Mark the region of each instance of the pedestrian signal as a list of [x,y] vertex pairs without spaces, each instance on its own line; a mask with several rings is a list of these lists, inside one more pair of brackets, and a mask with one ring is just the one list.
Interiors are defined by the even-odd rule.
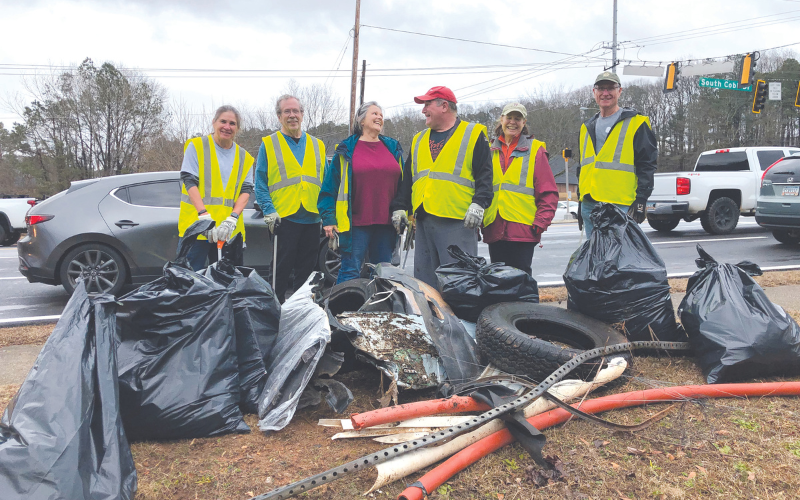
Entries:
[[752,112],[758,114],[763,110],[766,101],[767,95],[767,83],[763,80],[757,80],[755,87],[753,104],[752,108]]
[[664,93],[668,93],[675,90],[678,77],[678,63],[670,63],[667,67],[666,75],[664,85]]

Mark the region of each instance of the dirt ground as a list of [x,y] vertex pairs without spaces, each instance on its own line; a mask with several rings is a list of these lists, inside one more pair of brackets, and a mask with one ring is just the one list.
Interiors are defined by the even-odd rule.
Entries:
[[[430,499],[473,499],[522,500],[533,499],[612,499],[730,498],[753,499],[798,498],[800,482],[800,398],[767,397],[682,402],[663,419],[647,429],[633,433],[616,432],[579,419],[543,432],[549,440],[543,451],[557,463],[564,476],[548,480],[519,444],[508,446],[470,466],[430,494]],[[386,447],[370,440],[329,440],[336,430],[316,425],[319,418],[342,418],[324,404],[298,411],[290,425],[282,431],[266,435],[258,431],[255,414],[244,418],[253,430],[250,434],[165,442],[139,442],[131,444],[139,479],[138,500],[246,499]],[[657,387],[703,383],[703,376],[692,358],[666,357],[662,358],[637,358],[625,377],[625,383],[598,395]],[[370,370],[336,376],[351,388],[356,398],[346,413],[367,411],[378,407],[380,376]],[[356,499],[369,489],[376,477],[373,468],[304,494],[303,498],[332,499]],[[0,346],[44,342],[52,329],[52,324],[33,327],[0,329]],[[666,406],[657,404],[609,412],[602,417],[621,424],[640,423]],[[429,468],[368,496],[374,498],[394,498]],[[800,283],[800,272],[786,272],[759,278],[765,286]],[[400,392],[400,403],[434,398],[433,391]],[[0,408],[5,408],[20,386],[0,384]],[[671,280],[674,291],[680,291],[686,280]],[[800,381],[800,377],[768,379]],[[543,289],[552,293],[556,301],[558,289]],[[798,310],[790,313],[799,320]]]

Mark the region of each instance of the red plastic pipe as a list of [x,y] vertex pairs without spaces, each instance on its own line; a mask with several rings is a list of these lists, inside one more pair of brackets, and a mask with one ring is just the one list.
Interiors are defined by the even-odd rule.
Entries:
[[[728,384],[674,387],[617,394],[589,400],[575,406],[587,413],[599,413],[614,409],[636,406],[654,402],[680,401],[689,398],[719,398],[765,396],[800,396],[800,382],[776,382],[753,384]],[[509,431],[505,429],[493,434],[465,448],[419,479],[427,492],[433,491],[456,474],[481,458],[514,441]],[[557,409],[532,417],[527,420],[538,429],[543,430],[567,421],[572,414],[562,409]],[[398,496],[398,500],[423,500],[423,491],[417,487],[409,487]]]
[[371,411],[359,414],[352,414],[351,419],[354,429],[359,430],[377,425],[407,420],[413,418],[441,414],[481,411],[487,411],[491,409],[488,405],[476,401],[470,397],[455,396],[450,398],[403,404]]

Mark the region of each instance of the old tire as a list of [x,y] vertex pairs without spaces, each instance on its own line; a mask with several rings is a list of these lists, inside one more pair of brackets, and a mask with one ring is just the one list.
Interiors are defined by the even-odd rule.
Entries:
[[739,215],[739,208],[735,201],[727,197],[721,197],[714,200],[705,212],[701,219],[702,224],[704,229],[711,234],[718,235],[729,234],[734,230],[738,223]]
[[655,219],[648,216],[647,220],[650,226],[655,230],[659,232],[669,232],[676,228],[679,224],[680,220],[679,218],[663,219]]
[[[525,375],[537,381],[542,380],[581,352],[603,346],[628,342],[623,335],[605,323],[576,312],[553,306],[520,302],[494,304],[483,310],[478,320],[477,333],[478,347],[482,354],[499,369],[514,374]],[[579,376],[588,376],[598,365],[588,363],[583,365],[576,371]]]
[[336,282],[341,264],[341,257],[340,252],[331,250],[328,246],[326,239],[321,246],[318,256],[318,270],[323,273],[326,285],[333,286]]
[[795,245],[800,243],[800,230],[773,230],[772,233],[776,240],[783,244],[791,245]]
[[67,252],[61,264],[59,271],[62,286],[70,295],[74,290],[77,278],[81,278],[85,280],[87,292],[91,294],[107,293],[113,295],[117,295],[125,285],[128,277],[127,267],[124,259],[121,254],[112,248],[102,244],[93,243],[80,245]]
[[363,278],[358,278],[335,285],[329,290],[323,293],[327,298],[328,308],[334,315],[338,315],[344,312],[353,312],[358,310],[375,292],[374,286],[369,286],[372,280]]

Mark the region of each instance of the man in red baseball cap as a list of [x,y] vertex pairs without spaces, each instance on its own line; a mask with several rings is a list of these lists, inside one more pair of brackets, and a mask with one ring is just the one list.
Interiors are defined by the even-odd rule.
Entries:
[[434,270],[441,265],[456,261],[447,252],[448,245],[456,245],[471,255],[477,255],[478,228],[482,223],[485,209],[489,207],[493,196],[493,172],[486,126],[458,119],[456,97],[448,87],[436,86],[423,95],[414,98],[415,102],[423,105],[422,112],[425,116],[427,128],[415,135],[405,166],[402,185],[392,204],[392,221],[398,229],[406,219],[406,211],[411,210],[417,221],[415,244],[414,276],[437,289],[439,284]]

